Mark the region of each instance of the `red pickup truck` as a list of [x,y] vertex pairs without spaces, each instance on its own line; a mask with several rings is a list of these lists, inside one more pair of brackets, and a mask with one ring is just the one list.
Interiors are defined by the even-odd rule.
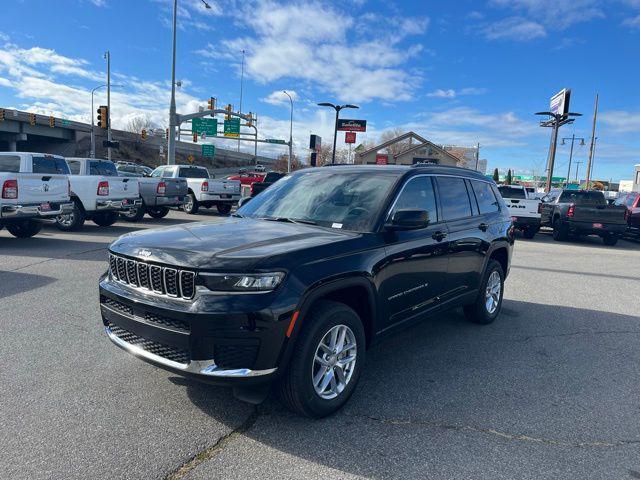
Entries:
[[631,192],[627,193],[624,193],[619,196],[614,203],[614,205],[625,206],[627,210],[628,225],[632,232],[636,233],[640,233],[640,192]]
[[226,177],[229,180],[237,180],[241,182],[241,185],[250,185],[256,182],[262,182],[266,174],[257,172],[241,172],[238,174]]

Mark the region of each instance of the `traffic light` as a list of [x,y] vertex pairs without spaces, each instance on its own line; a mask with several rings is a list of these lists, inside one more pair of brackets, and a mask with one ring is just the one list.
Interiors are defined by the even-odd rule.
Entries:
[[[210,98],[208,101],[208,110],[215,110],[216,108],[216,100],[214,97],[210,97]],[[211,113],[212,118],[214,116],[216,115],[213,113]]]
[[193,142],[196,143],[197,143],[198,139],[198,134],[199,133],[195,132],[193,134]]
[[165,135],[165,136],[168,141],[169,137],[169,128],[166,128]]
[[[232,112],[233,108],[234,107],[230,104],[228,104],[225,108],[225,109],[227,112]],[[228,113],[225,116],[225,120],[231,120],[231,115]]]
[[30,125],[36,125],[36,115],[32,113],[29,114],[29,119]]
[[0,108],[0,121],[4,121],[5,119],[5,109]]
[[105,129],[108,127],[108,107],[103,105],[98,108],[97,112],[98,114],[97,118],[98,122],[98,127]]
[[254,126],[253,125],[253,116],[252,112],[249,112],[249,119],[247,121],[246,125],[250,127]]
[[142,140],[146,140],[147,138],[147,131],[146,129],[142,129],[141,134],[141,138]]
[[55,126],[55,120],[54,116],[50,116],[49,119],[49,126],[52,128],[56,127]]

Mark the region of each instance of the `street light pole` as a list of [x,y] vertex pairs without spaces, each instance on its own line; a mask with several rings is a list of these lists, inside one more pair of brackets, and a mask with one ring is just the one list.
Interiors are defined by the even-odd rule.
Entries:
[[171,80],[171,93],[169,113],[169,130],[167,158],[167,164],[171,165],[175,164],[176,122],[175,82],[176,56],[176,36],[177,14],[177,0],[174,0],[173,11],[173,21],[172,44],[172,57]]
[[[572,158],[574,147],[574,143],[576,139],[577,139],[581,141],[581,145],[584,145],[584,138],[578,137],[580,138],[576,138],[574,133],[570,139],[571,143],[569,161],[567,178],[565,186],[568,187],[570,179],[571,166],[572,162]],[[562,138],[562,144],[564,145],[565,140],[569,140],[569,138]]]
[[576,173],[575,177],[577,182],[579,182],[578,175],[578,173],[579,165],[585,162],[580,161],[576,161]]
[[[243,94],[243,87],[244,67],[245,51],[244,49],[240,52],[242,53],[241,72],[240,92],[239,111],[241,114],[242,112]],[[240,150],[240,140],[238,137],[237,151],[239,152]]]
[[290,128],[289,149],[288,168],[288,172],[291,172],[292,154],[293,149],[292,144],[292,139],[293,117],[293,108],[294,110],[293,101],[291,96],[287,91],[283,91],[283,93],[289,97],[291,107],[290,112]]
[[[110,77],[110,52],[108,51],[104,54],[107,61],[107,120],[107,138],[108,142],[112,142],[111,125],[111,121],[110,92],[111,88]],[[111,147],[109,146],[107,150],[108,152],[108,160],[111,160]]]
[[91,148],[90,157],[95,159],[95,151],[96,147],[95,142],[95,134],[94,111],[95,113],[94,106],[94,95],[95,91],[106,86],[106,84],[103,84],[96,87],[91,90]]
[[337,138],[337,134],[339,115],[340,110],[347,108],[359,109],[359,107],[355,105],[350,104],[342,105],[335,105],[331,103],[327,102],[317,103],[318,106],[326,106],[335,109],[336,114],[335,118],[334,133],[333,145],[332,158],[332,164],[335,164],[336,146]]

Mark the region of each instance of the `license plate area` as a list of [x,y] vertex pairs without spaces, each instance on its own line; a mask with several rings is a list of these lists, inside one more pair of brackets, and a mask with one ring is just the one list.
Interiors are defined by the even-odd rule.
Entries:
[[592,224],[593,228],[597,228],[599,229],[603,228],[603,224],[601,223],[594,223]]
[[43,212],[47,212],[51,211],[51,204],[48,202],[44,202],[40,204],[40,211]]

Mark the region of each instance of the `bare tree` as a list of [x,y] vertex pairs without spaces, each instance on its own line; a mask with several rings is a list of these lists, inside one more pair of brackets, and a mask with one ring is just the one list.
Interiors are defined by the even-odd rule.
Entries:
[[129,132],[136,133],[140,133],[144,129],[149,131],[158,127],[152,121],[148,115],[141,115],[133,118],[128,121],[125,126],[124,130]]
[[[411,139],[406,139],[399,142],[393,144],[389,146],[385,149],[386,153],[392,155],[396,155],[401,153],[411,147]],[[379,144],[385,143],[398,137],[407,132],[397,127],[390,130],[385,130],[380,136]]]
[[[282,154],[277,157],[276,161],[272,164],[272,170],[275,171],[285,173],[287,172],[288,162],[288,154]],[[305,167],[300,161],[298,157],[294,154],[291,164],[291,172]]]

